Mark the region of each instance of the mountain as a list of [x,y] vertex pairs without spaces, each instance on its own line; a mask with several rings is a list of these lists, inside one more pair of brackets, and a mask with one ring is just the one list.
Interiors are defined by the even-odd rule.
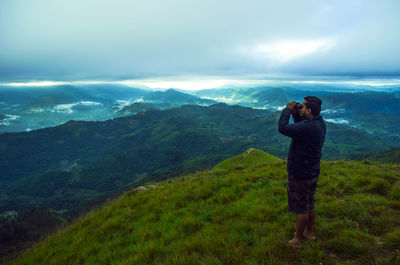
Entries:
[[159,109],[161,110],[179,107],[185,105],[194,105],[207,106],[218,103],[217,101],[207,99],[203,99],[192,95],[177,91],[173,89],[170,89],[166,91],[153,91],[144,96],[140,98],[135,100],[136,101],[132,104],[124,107],[118,112],[125,115],[129,115],[144,111],[151,110]]
[[64,85],[45,87],[14,87],[0,86],[0,132],[27,131],[60,125],[70,120],[101,121],[134,114],[148,110],[155,109],[161,110],[178,107],[189,104],[194,105],[207,106],[220,102],[273,111],[280,110],[290,101],[302,101],[306,95],[315,95],[323,99],[322,114],[327,121],[361,129],[370,134],[386,138],[391,144],[399,146],[400,138],[400,103],[399,90],[391,87],[390,92],[366,90],[377,88],[366,86],[355,86],[308,84],[283,84],[271,86],[243,87],[211,89],[185,93],[172,89],[165,91],[154,91],[113,84],[95,84],[91,85]]
[[130,115],[135,114],[141,112],[152,110],[158,110],[161,108],[158,108],[155,104],[149,103],[136,102],[123,108],[118,112],[124,115]]
[[[121,99],[126,99],[142,97],[151,91],[122,85],[110,84],[97,84],[95,85],[70,85],[38,86],[26,87],[28,86],[0,86],[0,97],[3,103],[10,105],[15,104],[22,105],[35,104],[36,101],[38,105],[41,103],[45,105],[59,104],[84,100],[91,100],[96,99],[111,100],[113,101]],[[45,100],[48,98],[53,100]]]
[[293,237],[294,225],[293,214],[287,211],[286,185],[287,181],[286,162],[253,148],[232,159],[223,162],[210,170],[166,180],[158,183],[139,187],[126,192],[119,198],[84,216],[68,227],[47,238],[10,263],[15,264],[206,264],[315,264],[398,264],[400,260],[397,250],[400,246],[400,166],[379,163],[369,164],[353,161],[322,161],[316,197],[316,219],[314,229],[317,241],[304,241],[304,249],[294,250],[286,246],[286,242]]
[[140,98],[152,92],[147,89],[132,87],[124,85],[110,84],[93,84],[91,85],[76,85],[76,87],[90,94],[103,99],[115,101],[122,100],[126,100],[136,98]]
[[229,104],[238,104],[243,106],[273,110],[279,110],[286,106],[286,104],[292,101],[297,101],[302,102],[305,96],[312,95],[319,97],[323,102],[321,114],[326,120],[333,123],[342,124],[352,127],[359,128],[370,134],[386,138],[393,144],[398,146],[400,141],[400,99],[397,89],[389,92],[381,91],[357,91],[347,92],[335,90],[335,86],[329,89],[317,90],[322,86],[309,86],[313,89],[307,89],[303,86],[296,85],[296,87],[292,86],[266,86],[251,88],[246,88],[202,90],[193,93],[201,97],[225,102]]
[[189,104],[206,106],[217,103],[216,101],[201,98],[171,89],[164,91],[153,91],[130,87],[122,85],[106,84],[98,84],[94,85],[62,85],[46,87],[14,87],[0,86],[0,132],[27,131],[60,125],[70,120],[100,121],[138,113],[146,110],[157,109],[166,109],[178,107]]
[[395,96],[393,92],[384,92],[364,91],[366,92],[335,94],[326,96],[322,98],[325,105],[325,110],[323,114],[333,120],[339,120],[353,126],[361,128],[374,135],[393,138],[392,142],[398,142],[400,134],[400,99]]
[[202,90],[193,92],[194,94],[204,98],[212,99],[224,102],[230,104],[237,104],[249,107],[260,108],[275,110],[282,108],[288,103],[292,101],[302,101],[305,96],[310,95],[307,93],[313,93],[311,94],[322,97],[331,93],[342,93],[340,92],[335,92],[312,90],[304,90],[289,86],[258,86],[260,87],[242,88],[210,89]]
[[[291,139],[278,133],[277,126],[280,112],[273,113],[269,111],[228,105],[220,103],[207,107],[188,105],[173,109],[142,112],[136,115],[98,122],[71,121],[60,126],[21,133],[7,133],[0,136],[0,213],[11,210],[21,212],[39,208],[52,209],[65,215],[73,215],[79,213],[82,208],[121,190],[149,181],[156,181],[183,173],[210,168],[222,160],[244,151],[252,146],[263,149],[282,159],[286,158]],[[386,150],[393,146],[381,139],[365,133],[358,129],[338,124],[327,123],[327,135],[323,153],[323,159],[337,159],[361,152]]]
[[113,108],[115,104],[132,100],[141,97],[150,92],[145,90],[119,85],[87,85],[83,86],[63,85],[55,86],[33,87],[17,86],[0,86],[0,113],[6,117],[0,123],[0,132],[26,131],[59,125],[73,119],[78,120],[107,120],[119,116]]
[[172,105],[173,106],[179,106],[188,104],[195,105],[199,105],[203,104],[205,105],[209,105],[217,103],[217,102],[213,100],[203,99],[199,98],[199,97],[188,94],[174,90],[175,89],[168,89],[170,90],[162,91],[155,91],[150,93],[143,98],[145,102],[146,101],[154,103],[168,103]]

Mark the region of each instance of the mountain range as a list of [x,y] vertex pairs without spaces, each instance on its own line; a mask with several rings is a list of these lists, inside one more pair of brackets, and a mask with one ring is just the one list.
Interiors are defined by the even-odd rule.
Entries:
[[321,114],[327,121],[361,129],[370,134],[383,137],[396,146],[400,141],[400,88],[392,87],[379,91],[374,87],[349,85],[333,86],[306,84],[289,84],[277,86],[240,87],[232,88],[210,89],[188,92],[170,89],[165,91],[153,91],[120,85],[105,84],[101,85],[68,85],[48,87],[0,87],[0,132],[26,131],[60,125],[70,120],[100,121],[130,115],[149,110],[174,108],[189,104],[207,106],[220,102],[274,111],[282,109],[288,102],[295,101],[301,102],[306,95],[314,95],[320,97],[323,102]]
[[195,92],[195,95],[209,99],[256,108],[281,110],[288,103],[292,101],[302,102],[305,96],[312,95],[319,97],[323,101],[321,114],[325,120],[339,124],[344,124],[352,127],[359,128],[371,134],[384,137],[391,141],[395,145],[400,142],[400,89],[394,89],[390,91],[382,91],[356,90],[343,92],[335,90],[335,86],[329,88],[317,86],[312,89],[301,89],[293,86],[277,87],[270,87],[242,88],[234,88],[203,90]]
[[145,103],[153,109],[165,109],[177,107],[188,104],[207,106],[218,102],[207,99],[202,99],[196,96],[176,91],[172,89],[165,91],[153,91],[120,85],[58,85],[60,86],[40,87],[14,87],[0,86],[0,133],[5,132],[27,131],[60,125],[70,120],[101,121],[134,114],[151,108],[136,109],[130,105],[144,104]]

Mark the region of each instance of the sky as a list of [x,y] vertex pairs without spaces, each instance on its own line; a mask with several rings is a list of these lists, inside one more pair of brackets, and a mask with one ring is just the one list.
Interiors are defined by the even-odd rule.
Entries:
[[93,80],[130,80],[145,79],[172,80],[176,77],[193,76],[205,76],[220,80],[231,79],[267,79],[339,77],[370,78],[400,78],[400,1],[394,0],[367,1],[363,0],[330,1],[326,0],[282,0],[278,1],[260,0],[218,0],[152,0],[142,1],[115,0],[111,1],[97,0],[0,0],[0,83],[49,80],[56,81]]

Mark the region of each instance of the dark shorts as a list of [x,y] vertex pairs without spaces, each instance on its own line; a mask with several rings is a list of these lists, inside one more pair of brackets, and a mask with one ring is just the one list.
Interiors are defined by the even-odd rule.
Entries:
[[318,176],[314,178],[310,179],[294,179],[293,176],[289,175],[288,178],[287,190],[289,211],[298,214],[304,214],[309,212],[309,210],[314,209],[315,203],[314,197],[315,191],[317,186]]

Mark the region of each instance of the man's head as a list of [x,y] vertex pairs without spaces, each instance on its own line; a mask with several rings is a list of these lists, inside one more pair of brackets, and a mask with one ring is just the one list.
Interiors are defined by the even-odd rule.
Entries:
[[303,106],[300,112],[300,117],[305,118],[310,118],[314,116],[318,116],[320,114],[322,101],[317,97],[313,96],[308,96],[306,97],[305,97],[303,102],[302,104]]

